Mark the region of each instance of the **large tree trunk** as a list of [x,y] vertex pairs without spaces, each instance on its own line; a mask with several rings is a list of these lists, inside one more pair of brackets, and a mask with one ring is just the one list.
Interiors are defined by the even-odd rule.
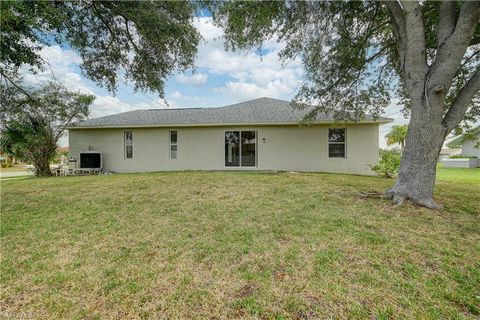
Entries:
[[49,159],[47,158],[43,158],[35,161],[33,164],[35,168],[35,175],[38,177],[51,176],[52,174],[50,167]]
[[38,148],[41,150],[35,150],[39,152],[35,153],[34,154],[32,162],[35,168],[35,175],[38,177],[51,176],[52,174],[50,167],[50,159],[52,159],[56,149],[56,145],[54,144],[46,143],[42,146]]
[[[436,168],[438,157],[448,130],[443,126],[441,121],[442,113],[437,111],[435,115],[434,109],[427,106],[422,106],[418,112],[413,111],[407,134],[405,148],[402,154],[398,177],[393,187],[386,192],[388,196],[393,197],[393,201],[397,204],[401,204],[404,200],[409,200],[416,204],[434,209],[442,208],[433,199],[433,191],[436,175]],[[429,112],[429,117],[424,114]]]
[[457,13],[454,3],[443,1],[440,6],[437,39],[437,46],[433,63],[427,64],[427,47],[422,7],[418,1],[384,1],[391,15],[393,28],[398,44],[397,48],[400,59],[399,67],[401,76],[409,97],[411,106],[411,117],[404,151],[402,155],[398,178],[395,184],[387,193],[399,204],[408,199],[417,204],[432,208],[440,208],[433,200],[433,190],[435,179],[437,159],[446,135],[454,129],[462,120],[474,97],[480,89],[480,70],[478,66],[475,72],[458,92],[447,107],[446,103],[447,95],[455,78],[461,69],[464,56],[474,36],[480,17],[480,1],[464,1]]

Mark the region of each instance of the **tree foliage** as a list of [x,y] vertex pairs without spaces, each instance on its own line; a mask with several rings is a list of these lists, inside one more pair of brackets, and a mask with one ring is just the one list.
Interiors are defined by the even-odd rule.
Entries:
[[[317,106],[306,116],[312,120],[318,112],[333,111],[341,119],[361,118],[367,113],[378,116],[394,97],[400,98],[408,111],[410,107],[410,93],[405,84],[405,57],[403,48],[406,44],[399,40],[391,12],[381,1],[285,1],[232,1],[218,3],[214,10],[215,23],[225,29],[226,47],[231,50],[258,48],[268,39],[276,38],[286,44],[280,55],[285,63],[297,57],[301,58],[305,67],[304,80],[295,98],[297,106],[310,105]],[[456,75],[448,92],[444,108],[446,112],[467,82],[473,76],[480,61],[480,27],[477,20],[477,25],[469,47],[456,71]],[[425,1],[420,8],[424,17],[426,46],[426,58],[432,66],[436,59],[440,13],[440,1]],[[475,121],[480,115],[480,97],[478,93],[468,103],[468,112],[464,113],[463,120]],[[461,2],[456,2],[451,14],[460,15]]]
[[65,128],[75,121],[84,120],[88,115],[90,106],[94,100],[94,96],[68,91],[60,85],[55,83],[48,83],[42,88],[28,90],[28,96],[21,90],[16,87],[9,87],[1,86],[1,126],[0,149],[5,153],[33,163],[37,175],[50,175],[49,162],[55,154],[59,138],[63,135]]
[[1,52],[0,72],[5,81],[18,85],[17,79],[19,68],[25,66],[33,72],[46,66],[38,52],[43,46],[55,43],[72,48],[78,52],[83,60],[80,68],[89,79],[113,92],[118,86],[119,77],[123,76],[127,80],[133,82],[135,89],[157,92],[163,97],[164,81],[174,70],[184,70],[192,66],[197,52],[197,46],[201,37],[192,23],[197,4],[190,1],[2,1],[0,8],[1,12],[0,26],[1,34],[0,42]]

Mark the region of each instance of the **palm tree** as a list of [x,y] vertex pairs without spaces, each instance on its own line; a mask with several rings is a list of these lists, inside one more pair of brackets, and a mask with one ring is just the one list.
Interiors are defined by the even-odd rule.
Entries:
[[387,142],[388,146],[396,144],[400,145],[401,152],[403,152],[404,147],[408,129],[408,125],[396,125],[392,127],[390,132],[386,134]]

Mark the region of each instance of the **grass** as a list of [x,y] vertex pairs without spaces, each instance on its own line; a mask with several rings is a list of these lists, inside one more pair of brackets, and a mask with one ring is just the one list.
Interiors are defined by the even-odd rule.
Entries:
[[0,172],[14,172],[21,171],[25,171],[28,169],[24,166],[14,165],[12,167],[8,167],[4,168],[0,167]]
[[467,168],[444,168],[442,163],[437,166],[437,180],[453,181],[471,183],[480,184],[480,168],[471,169]]
[[111,318],[221,318],[310,319],[323,318],[378,319],[477,319],[480,315],[480,187],[478,181],[451,181],[454,176],[445,172],[439,175],[435,198],[446,206],[444,211],[432,211],[408,205],[393,209],[388,201],[381,199],[366,199],[358,196],[359,191],[382,191],[394,182],[384,178],[329,174],[268,174],[241,172],[177,172],[173,173],[129,174],[59,178],[35,178],[4,181],[1,186],[1,317],[90,319]]

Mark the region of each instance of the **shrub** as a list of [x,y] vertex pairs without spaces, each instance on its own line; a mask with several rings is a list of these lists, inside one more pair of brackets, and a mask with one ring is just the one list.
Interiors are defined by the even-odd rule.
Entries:
[[7,166],[7,163],[1,163],[1,168],[7,168],[8,164]]
[[396,176],[398,172],[401,157],[399,152],[390,150],[380,150],[380,158],[379,162],[372,166],[371,167],[372,170],[381,176],[392,178]]
[[452,155],[448,157],[451,159],[467,159],[478,158],[474,156],[469,156],[457,155]]

